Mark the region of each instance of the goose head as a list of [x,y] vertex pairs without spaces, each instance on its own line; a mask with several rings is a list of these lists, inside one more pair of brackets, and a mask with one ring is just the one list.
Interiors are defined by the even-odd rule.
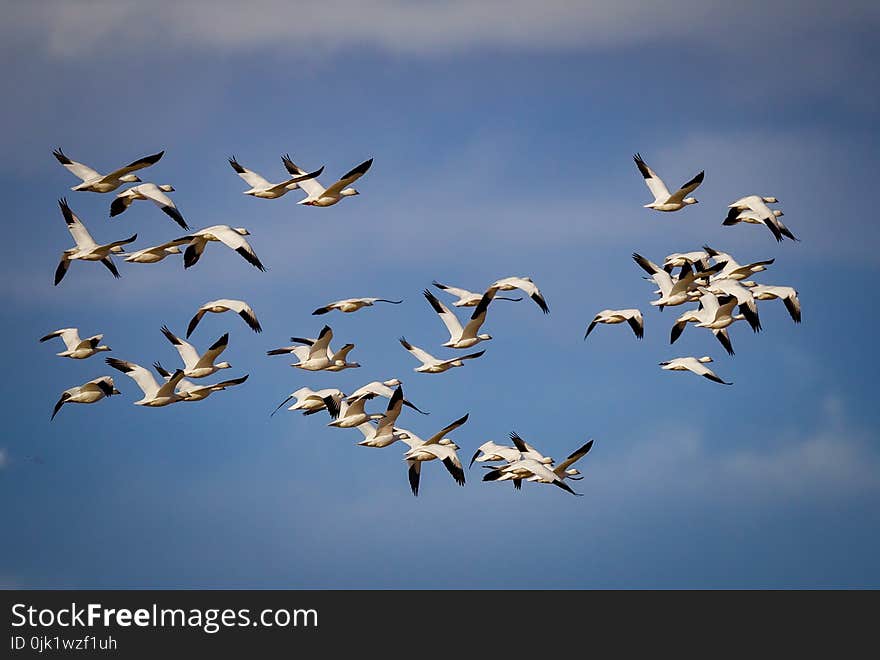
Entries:
[[383,382],[384,385],[390,387],[395,387],[401,385],[402,385],[402,383],[399,379],[395,378],[391,379]]
[[103,345],[99,345],[93,350],[98,351],[106,351],[108,352],[112,350],[109,346]]
[[762,200],[766,203],[778,203],[778,199],[772,196],[765,196],[767,197],[762,197]]
[[175,190],[172,185],[167,184],[163,184],[158,186],[158,188],[164,192],[174,192]]
[[165,252],[168,254],[180,254],[181,250],[179,246],[173,246],[165,248]]
[[229,363],[224,361],[219,363],[215,365],[217,369],[226,369],[231,368],[232,365]]
[[344,189],[340,192],[340,196],[350,196],[359,195],[360,193],[354,188],[347,188],[345,189]]
[[712,358],[708,356],[704,356],[700,358],[699,357],[698,362],[703,363],[709,363],[714,362]]
[[699,203],[697,199],[693,197],[690,197],[683,199],[682,202],[685,205],[691,205]]
[[484,334],[479,334],[478,337],[481,340],[491,340],[492,336],[486,333],[482,333]]
[[140,178],[133,174],[128,174],[119,178],[119,181],[126,182],[126,183],[143,182]]
[[250,233],[246,228],[240,227],[236,227],[238,228],[233,228],[234,231],[240,235],[245,236],[250,235]]

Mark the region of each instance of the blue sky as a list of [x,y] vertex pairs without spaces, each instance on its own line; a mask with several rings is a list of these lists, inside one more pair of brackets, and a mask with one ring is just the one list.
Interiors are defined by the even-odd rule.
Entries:
[[[856,2],[846,14],[827,3],[726,5],[685,0],[646,10],[631,2],[550,3],[328,3],[306,9],[269,1],[246,13],[235,3],[60,3],[20,4],[0,28],[4,66],[0,175],[10,247],[2,264],[5,361],[0,448],[0,585],[28,587],[484,588],[880,586],[876,513],[880,498],[880,439],[874,382],[873,326],[879,321],[869,286],[878,277],[878,227],[870,199],[877,167],[878,58],[876,6]],[[405,412],[400,424],[427,435],[468,411],[471,420],[453,435],[467,459],[484,440],[502,441],[512,429],[555,458],[595,438],[575,499],[553,487],[482,484],[476,467],[459,489],[439,465],[425,465],[419,498],[410,496],[400,446],[377,450],[355,447],[358,432],[328,429],[321,418],[268,412],[298,386],[354,388],[367,381],[396,377],[428,417]],[[64,194],[99,242],[138,233],[139,248],[176,237],[181,231],[151,205],[137,204],[119,218],[107,218],[112,196],[70,192],[76,182],[50,155],[56,147],[101,170],[165,148],[167,155],[141,178],[175,185],[174,199],[193,228],[220,223],[247,227],[266,274],[216,245],[188,272],[174,258],[155,265],[122,264],[119,282],[95,264],[74,263],[61,286],[51,286],[58,255],[70,243],[56,203]],[[761,304],[764,333],[733,327],[734,358],[692,328],[671,348],[667,336],[676,311],[650,308],[651,288],[629,256],[635,250],[655,260],[706,243],[746,261],[776,257],[760,282],[795,286],[803,299],[804,323],[795,327],[778,301]],[[177,355],[158,330],[164,323],[181,334],[199,304],[218,297],[245,298],[256,310],[265,332],[255,336],[233,315],[205,317],[192,339],[201,348],[229,330],[228,375],[251,374],[245,386],[198,403],[151,410],[130,405],[140,395],[133,383],[100,360],[65,361],[36,339],[55,328],[75,326],[87,335],[102,332],[117,358],[174,366]],[[547,318],[530,301],[491,307],[485,357],[441,376],[417,375],[397,336],[439,353],[444,330],[419,293],[434,279],[477,290],[500,276],[529,274],[538,282],[552,309]],[[363,194],[326,210],[296,206],[297,192],[275,201],[251,199],[224,159],[230,155],[270,178],[281,177],[284,151],[306,167],[325,165],[327,179],[372,156],[376,163],[357,186]],[[325,319],[364,367],[339,374],[304,373],[264,354],[294,334],[314,336]],[[762,227],[721,227],[728,202],[750,193],[776,195],[799,242],[777,245]],[[675,214],[655,214],[630,155],[637,151],[673,186],[706,169],[698,205]],[[124,395],[90,406],[66,406],[50,424],[50,410],[63,389],[111,373]],[[601,326],[583,343],[585,325],[600,308],[636,306],[646,314],[646,338],[638,343],[626,326]],[[658,369],[657,361],[705,353],[733,388]],[[334,299],[363,295],[406,299],[404,304],[318,318],[309,312]]]

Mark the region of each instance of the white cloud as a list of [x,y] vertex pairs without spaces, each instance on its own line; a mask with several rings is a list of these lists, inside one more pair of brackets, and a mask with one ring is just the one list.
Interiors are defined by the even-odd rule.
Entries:
[[90,50],[111,39],[143,41],[238,49],[271,46],[302,52],[364,46],[395,52],[428,54],[464,51],[477,48],[507,48],[553,50],[572,48],[602,48],[651,40],[665,42],[687,39],[728,48],[778,38],[781,25],[787,34],[819,25],[827,32],[842,23],[863,24],[878,17],[876,3],[848,3],[846,13],[815,3],[792,12],[788,2],[732,3],[717,1],[675,0],[664,3],[648,3],[638,0],[548,0],[538,3],[531,0],[454,0],[447,2],[401,2],[397,0],[326,0],[320,3],[292,3],[286,0],[266,0],[243,3],[236,0],[207,0],[138,2],[134,0],[90,0],[74,3],[63,0],[48,0],[37,3],[21,3],[7,10],[4,33],[22,36],[21,30],[40,34],[48,51],[65,57]]

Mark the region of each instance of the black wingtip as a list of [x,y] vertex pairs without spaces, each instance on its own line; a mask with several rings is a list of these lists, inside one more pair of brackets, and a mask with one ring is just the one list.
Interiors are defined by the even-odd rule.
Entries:
[[234,155],[230,157],[229,156],[228,161],[231,166],[236,172],[240,174],[245,172],[245,170],[237,161]]

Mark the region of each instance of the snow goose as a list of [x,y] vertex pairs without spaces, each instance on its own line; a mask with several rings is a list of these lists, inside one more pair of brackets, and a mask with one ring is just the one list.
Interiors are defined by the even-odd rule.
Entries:
[[749,284],[754,285],[749,289],[756,300],[764,300],[781,299],[783,302],[790,316],[795,323],[801,323],[801,307],[797,292],[794,288],[785,286],[778,286],[762,285],[751,282],[743,282],[744,285]]
[[119,273],[111,259],[111,254],[120,252],[123,246],[133,242],[137,237],[137,233],[126,239],[99,246],[93,239],[82,222],[72,211],[68,205],[66,199],[60,199],[59,204],[68,229],[75,242],[76,247],[67,249],[62,253],[61,260],[56,270],[54,283],[57,287],[67,272],[71,260],[100,261],[116,278],[120,277]]
[[186,230],[190,229],[182,215],[175,205],[173,201],[166,193],[175,191],[173,187],[167,184],[159,185],[152,183],[142,183],[119,193],[111,204],[110,209],[110,217],[115,217],[122,213],[136,200],[147,200],[151,201],[180,226]]
[[696,274],[688,267],[683,267],[687,270],[674,282],[671,274],[654,263],[637,253],[633,253],[632,257],[637,264],[645,270],[660,290],[661,294],[659,299],[651,301],[650,305],[662,307],[680,305],[691,300],[690,291],[695,286]]
[[[523,479],[540,483],[553,484],[574,495],[579,495],[564,483],[564,479],[580,480],[580,471],[570,466],[585,456],[591,449],[594,441],[590,440],[572,453],[561,463],[557,466],[552,466],[552,460],[545,457],[522,454],[518,459],[503,466],[492,470],[484,475],[483,481],[501,481],[511,479],[517,489]],[[518,439],[517,445],[521,446],[524,442],[513,432],[510,437]]]
[[[401,381],[395,378],[384,381],[373,381],[357,389],[345,398],[350,402],[354,401],[366,395],[374,395],[390,399],[394,392],[393,388],[402,385]],[[423,415],[428,415],[428,412],[423,411],[406,399],[403,399],[403,405],[407,406]]]
[[81,163],[72,160],[65,155],[62,150],[59,148],[52,152],[55,157],[65,168],[83,182],[70,189],[74,191],[87,191],[99,193],[112,192],[124,183],[141,182],[139,178],[131,173],[150,166],[159,161],[163,155],[164,151],[144,157],[133,162],[108,174],[104,175]]
[[796,241],[798,240],[787,227],[781,224],[778,217],[767,204],[779,202],[776,198],[756,195],[750,195],[739,199],[729,205],[728,215],[722,224],[736,224],[730,219],[737,217],[740,211],[750,211],[753,217],[765,225],[770,230],[777,242],[781,242],[784,236]]
[[[515,432],[510,432],[509,437],[514,444],[514,448],[506,448],[496,449],[506,456],[507,466],[518,461],[529,459],[545,465],[552,465],[554,461],[552,457],[546,456],[530,445]],[[521,474],[518,470],[504,471],[496,466],[483,466],[493,471],[487,479],[484,475],[484,481],[511,480],[516,491],[521,489],[522,480],[532,474],[527,470]],[[513,453],[502,449],[513,450]]]
[[84,359],[92,356],[99,352],[106,351],[111,351],[111,348],[105,345],[98,345],[103,337],[103,333],[83,339],[80,339],[77,328],[65,328],[57,330],[46,335],[38,339],[42,343],[56,337],[60,337],[66,346],[66,350],[56,354],[57,356],[75,359]]
[[713,262],[722,268],[713,274],[710,279],[727,279],[740,280],[745,279],[753,274],[765,271],[767,267],[776,261],[772,258],[743,265],[739,264],[730,254],[718,251],[708,246],[704,246],[705,251]]
[[[179,379],[177,387],[177,393],[184,397],[184,401],[200,401],[206,398],[211,394],[215,392],[222,391],[229,387],[239,385],[247,381],[249,374],[236,379],[232,379],[208,385],[199,385],[185,379]],[[153,366],[160,375],[164,378],[167,383],[173,375],[162,367],[160,363],[156,362]]]
[[400,433],[399,439],[411,447],[404,455],[408,470],[408,478],[413,495],[417,496],[419,491],[421,464],[433,460],[440,460],[444,466],[459,486],[465,486],[465,476],[464,469],[456,452],[458,446],[444,436],[467,422],[469,415],[465,414],[426,440],[420,438],[408,432]]
[[181,250],[179,246],[190,242],[188,238],[170,241],[156,246],[146,248],[133,252],[123,254],[124,261],[132,263],[157,263],[172,254],[181,254]]
[[204,352],[201,356],[192,344],[180,339],[164,325],[160,330],[177,351],[185,365],[183,372],[185,376],[192,378],[201,378],[211,375],[221,369],[232,368],[228,362],[214,363],[227,347],[229,337],[227,333],[222,336]]
[[470,348],[481,341],[492,340],[491,335],[478,332],[485,321],[487,310],[492,298],[489,294],[485,294],[471,316],[467,324],[463,327],[453,312],[443,304],[429,291],[425,289],[423,294],[446,327],[450,335],[449,340],[443,344],[444,347],[460,349]]
[[711,370],[703,365],[713,362],[712,357],[706,356],[699,358],[690,357],[681,357],[659,363],[662,369],[676,371],[688,371],[718,383],[728,385],[733,385],[731,383],[724,381]]
[[[470,461],[469,468],[476,462],[491,462],[503,460],[509,463],[528,458],[547,464],[552,464],[553,460],[551,457],[546,457],[512,431],[509,436],[514,443],[513,447],[499,445],[490,440],[479,447]],[[514,489],[520,490],[522,479],[510,477],[513,481]],[[483,466],[492,469],[497,469],[497,466]]]
[[325,401],[326,397],[334,397],[340,399],[345,395],[340,390],[332,388],[323,389],[315,391],[307,387],[302,387],[290,394],[270,415],[270,417],[274,415],[283,406],[292,399],[296,399],[295,403],[287,409],[291,411],[302,410],[304,415],[311,415],[326,409],[326,405]]
[[[370,158],[343,175],[339,180],[326,189],[314,177],[310,177],[300,182],[300,187],[308,194],[305,198],[297,202],[298,204],[322,207],[332,206],[345,197],[361,194],[356,189],[349,187],[369,170],[373,162],[373,158]],[[305,172],[292,162],[288,154],[281,159],[289,173],[296,176],[303,176]]]
[[298,188],[301,182],[319,176],[323,171],[323,166],[314,172],[309,173],[303,172],[285,181],[277,183],[271,183],[257,173],[242,166],[238,163],[234,156],[227,159],[234,171],[251,187],[242,193],[244,194],[264,199],[278,199],[291,190]]
[[367,413],[364,408],[367,401],[378,396],[375,394],[365,394],[352,401],[345,399],[338,399],[332,396],[325,398],[325,404],[330,414],[332,421],[326,425],[338,428],[354,428],[372,420],[379,420],[385,415],[377,413]]
[[715,295],[705,289],[700,299],[700,309],[690,310],[684,313],[677,318],[671,330],[670,344],[674,344],[683,332],[689,322],[702,327],[708,327],[730,356],[735,354],[726,328],[735,321],[746,319],[743,314],[731,315],[733,309],[736,305],[736,299],[726,297],[723,306]]
[[[434,280],[432,283],[435,287],[459,298],[451,304],[456,307],[473,307],[478,305],[485,293],[477,293],[464,289],[442,284]],[[519,302],[523,298],[512,298],[500,296],[495,296],[493,300],[502,300]]]
[[637,309],[630,309],[614,310],[606,309],[599,312],[593,319],[589,325],[584,336],[584,341],[598,323],[611,324],[616,324],[627,322],[630,326],[638,339],[642,339],[644,335],[644,323],[642,313]]
[[114,358],[106,358],[107,364],[129,376],[137,384],[144,394],[143,398],[133,403],[136,405],[150,407],[161,407],[184,400],[183,396],[175,391],[179,382],[184,376],[184,371],[179,369],[173,373],[169,380],[165,382],[160,386],[151,372],[138,364]]
[[188,339],[195,329],[203,316],[207,313],[223,313],[228,311],[232,311],[239,315],[254,332],[259,333],[262,331],[261,325],[257,319],[253,310],[246,302],[240,300],[226,299],[213,300],[202,305],[190,321],[187,328],[186,336]]
[[411,344],[403,336],[399,340],[402,346],[423,364],[413,370],[422,373],[441,373],[455,367],[462,367],[465,360],[478,358],[484,354],[485,350],[445,360],[439,360],[422,349]]
[[184,267],[188,268],[196,264],[201,256],[208,242],[212,241],[220,242],[239,253],[243,258],[260,271],[266,270],[250,245],[243,237],[251,234],[246,228],[233,228],[227,225],[215,225],[200,230],[178,240],[190,243],[184,254]]
[[636,154],[633,158],[655,200],[643,207],[666,212],[678,211],[686,206],[698,203],[697,199],[686,196],[694,191],[704,180],[704,171],[702,171],[671,195],[661,178],[645,163],[640,154]]
[[530,277],[508,277],[496,280],[485,292],[494,298],[498,291],[510,291],[518,289],[527,294],[540,308],[545,314],[549,314],[549,308],[541,292]]
[[674,268],[679,268],[687,266],[693,266],[701,270],[706,270],[710,265],[708,261],[710,255],[704,250],[696,251],[681,253],[674,253],[667,256],[664,261],[663,265],[663,269],[671,273]]
[[353,298],[336,301],[328,304],[313,311],[311,315],[322,315],[334,310],[338,310],[344,313],[351,313],[359,310],[365,307],[369,307],[379,302],[394,304],[402,304],[402,300],[397,301],[378,298]]
[[402,386],[398,386],[395,390],[387,405],[385,413],[381,415],[376,426],[366,421],[356,426],[365,437],[357,445],[376,448],[384,448],[401,439],[395,429],[395,425],[402,410],[404,398]]
[[760,321],[756,302],[752,293],[748,288],[743,286],[739,281],[732,279],[721,279],[717,280],[711,280],[707,286],[707,290],[717,295],[731,296],[736,299],[739,309],[754,332],[758,333],[762,329]]
[[340,371],[344,369],[361,367],[358,363],[347,363],[347,356],[354,348],[355,344],[347,344],[337,351],[332,351],[329,344],[333,336],[332,329],[325,324],[317,338],[307,338],[291,337],[291,341],[302,345],[283,347],[267,351],[267,355],[294,354],[300,361],[292,366],[309,371]]
[[54,418],[60,410],[63,405],[69,403],[77,403],[88,404],[96,402],[106,397],[120,394],[120,391],[116,388],[112,377],[104,376],[99,378],[92,380],[82,385],[70,388],[63,392],[54,407],[50,420]]

